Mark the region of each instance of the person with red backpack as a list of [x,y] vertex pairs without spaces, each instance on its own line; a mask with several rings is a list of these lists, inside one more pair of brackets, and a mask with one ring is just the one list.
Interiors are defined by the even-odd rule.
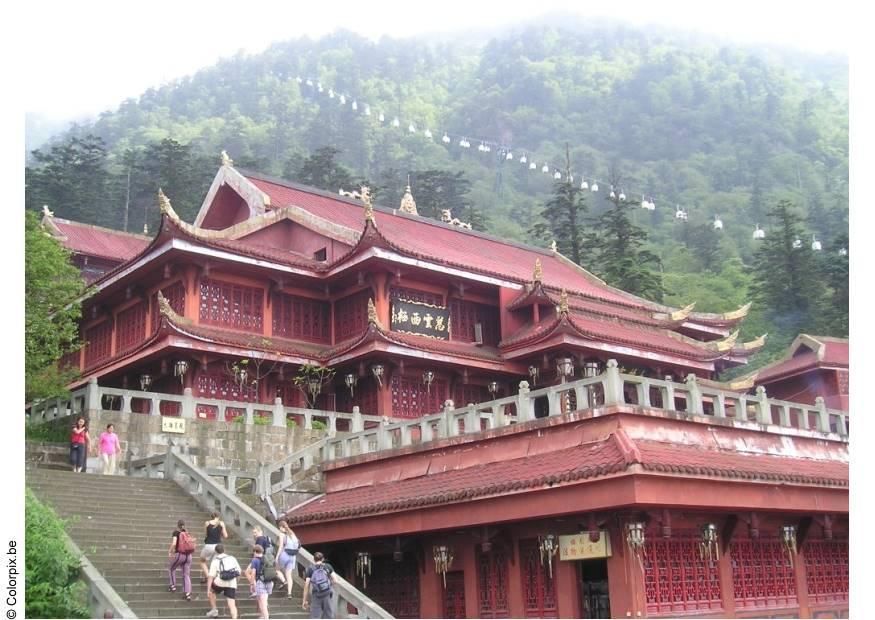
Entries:
[[336,582],[336,577],[332,566],[324,561],[324,556],[320,551],[313,554],[315,564],[307,568],[303,594],[302,608],[306,611],[310,607],[310,618],[334,618],[333,597],[333,586]]
[[168,554],[171,559],[168,569],[169,577],[169,592],[176,592],[176,568],[182,568],[184,599],[191,602],[192,594],[190,572],[195,545],[194,539],[186,529],[184,520],[178,520],[177,529],[173,531],[171,543]]

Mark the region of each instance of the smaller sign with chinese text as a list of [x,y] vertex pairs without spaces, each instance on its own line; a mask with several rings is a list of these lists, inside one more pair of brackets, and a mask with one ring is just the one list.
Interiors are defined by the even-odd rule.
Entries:
[[607,531],[601,530],[598,542],[594,542],[590,540],[589,532],[584,532],[572,535],[565,535],[559,536],[559,554],[560,560],[566,561],[582,560],[611,557],[612,553],[609,535]]
[[162,417],[162,432],[175,433],[185,433],[185,419],[170,417]]
[[429,304],[401,299],[393,299],[391,309],[391,330],[446,340],[450,338],[450,317],[449,310],[445,307],[434,306]]

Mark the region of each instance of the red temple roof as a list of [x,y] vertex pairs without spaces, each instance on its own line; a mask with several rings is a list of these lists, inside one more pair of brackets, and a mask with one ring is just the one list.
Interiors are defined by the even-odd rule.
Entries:
[[783,358],[756,371],[752,374],[757,384],[763,384],[794,375],[810,370],[823,367],[842,368],[849,368],[849,340],[843,339],[802,334],[795,339],[788,352]]
[[49,227],[54,229],[55,235],[63,245],[74,253],[119,261],[125,261],[131,258],[147,247],[151,241],[150,237],[72,221],[51,216],[43,219],[44,224],[50,219]]
[[603,440],[554,451],[434,473],[389,482],[372,484],[331,492],[286,514],[291,524],[344,518],[431,506],[577,483],[587,479],[633,473],[628,470],[634,464],[651,473],[689,475],[739,480],[755,480],[848,487],[849,463],[839,461],[789,457],[648,440],[632,440],[620,429]]

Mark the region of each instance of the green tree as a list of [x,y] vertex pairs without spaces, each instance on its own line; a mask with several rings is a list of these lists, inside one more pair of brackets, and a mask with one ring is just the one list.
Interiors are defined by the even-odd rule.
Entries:
[[753,297],[765,305],[768,317],[783,334],[794,335],[800,332],[816,328],[824,292],[824,284],[814,254],[803,230],[801,217],[795,212],[794,207],[789,201],[783,200],[768,211],[770,226],[754,257],[754,282],[752,287]]
[[818,258],[824,275],[827,288],[827,302],[823,313],[821,331],[833,336],[847,337],[849,330],[849,240],[847,234],[840,234],[827,247]]
[[567,169],[566,174],[562,180],[553,183],[553,194],[540,214],[540,220],[531,229],[531,233],[546,243],[555,240],[558,250],[577,264],[581,264],[584,250],[584,241],[586,236],[585,217],[588,210],[583,191],[574,183]]
[[59,369],[57,364],[63,354],[78,350],[78,322],[81,312],[80,304],[73,300],[84,291],[84,284],[77,269],[69,262],[69,252],[41,228],[38,216],[28,210],[25,221],[25,398],[28,403],[35,398],[47,397],[64,394],[66,385],[74,375],[73,370]]
[[655,271],[659,266],[659,257],[645,248],[648,238],[648,234],[631,220],[631,210],[635,207],[640,206],[640,202],[615,197],[605,199],[612,205],[609,209],[599,215],[589,219],[592,225],[591,229],[586,236],[587,249],[590,253],[591,268],[610,285],[640,296],[657,301],[661,301],[664,291],[661,275]]
[[471,184],[462,171],[453,172],[434,169],[414,171],[411,175],[411,182],[412,192],[417,204],[417,211],[421,216],[436,219],[441,219],[442,212],[445,208],[451,210],[453,216],[465,221],[464,216],[469,203],[468,198]]
[[326,190],[335,193],[340,189],[351,191],[359,189],[351,172],[337,161],[340,150],[329,145],[318,149],[303,161],[297,162],[291,160],[287,162],[285,171],[287,178],[302,184]]

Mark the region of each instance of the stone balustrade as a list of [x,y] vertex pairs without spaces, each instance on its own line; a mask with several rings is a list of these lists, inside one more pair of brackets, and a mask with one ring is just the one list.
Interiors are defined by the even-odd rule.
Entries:
[[[131,463],[130,471],[133,476],[158,477],[173,480],[189,493],[208,512],[216,511],[241,540],[250,540],[253,526],[258,526],[274,540],[279,538],[279,530],[247,505],[212,479],[209,473],[198,468],[187,458],[171,448],[167,453],[150,457]],[[341,577],[337,575],[337,583],[333,589],[334,603],[339,617],[372,618],[392,618],[390,614]],[[297,559],[304,569],[314,565],[313,556],[304,548],[300,548]],[[296,571],[293,577],[302,589],[303,581]]]

